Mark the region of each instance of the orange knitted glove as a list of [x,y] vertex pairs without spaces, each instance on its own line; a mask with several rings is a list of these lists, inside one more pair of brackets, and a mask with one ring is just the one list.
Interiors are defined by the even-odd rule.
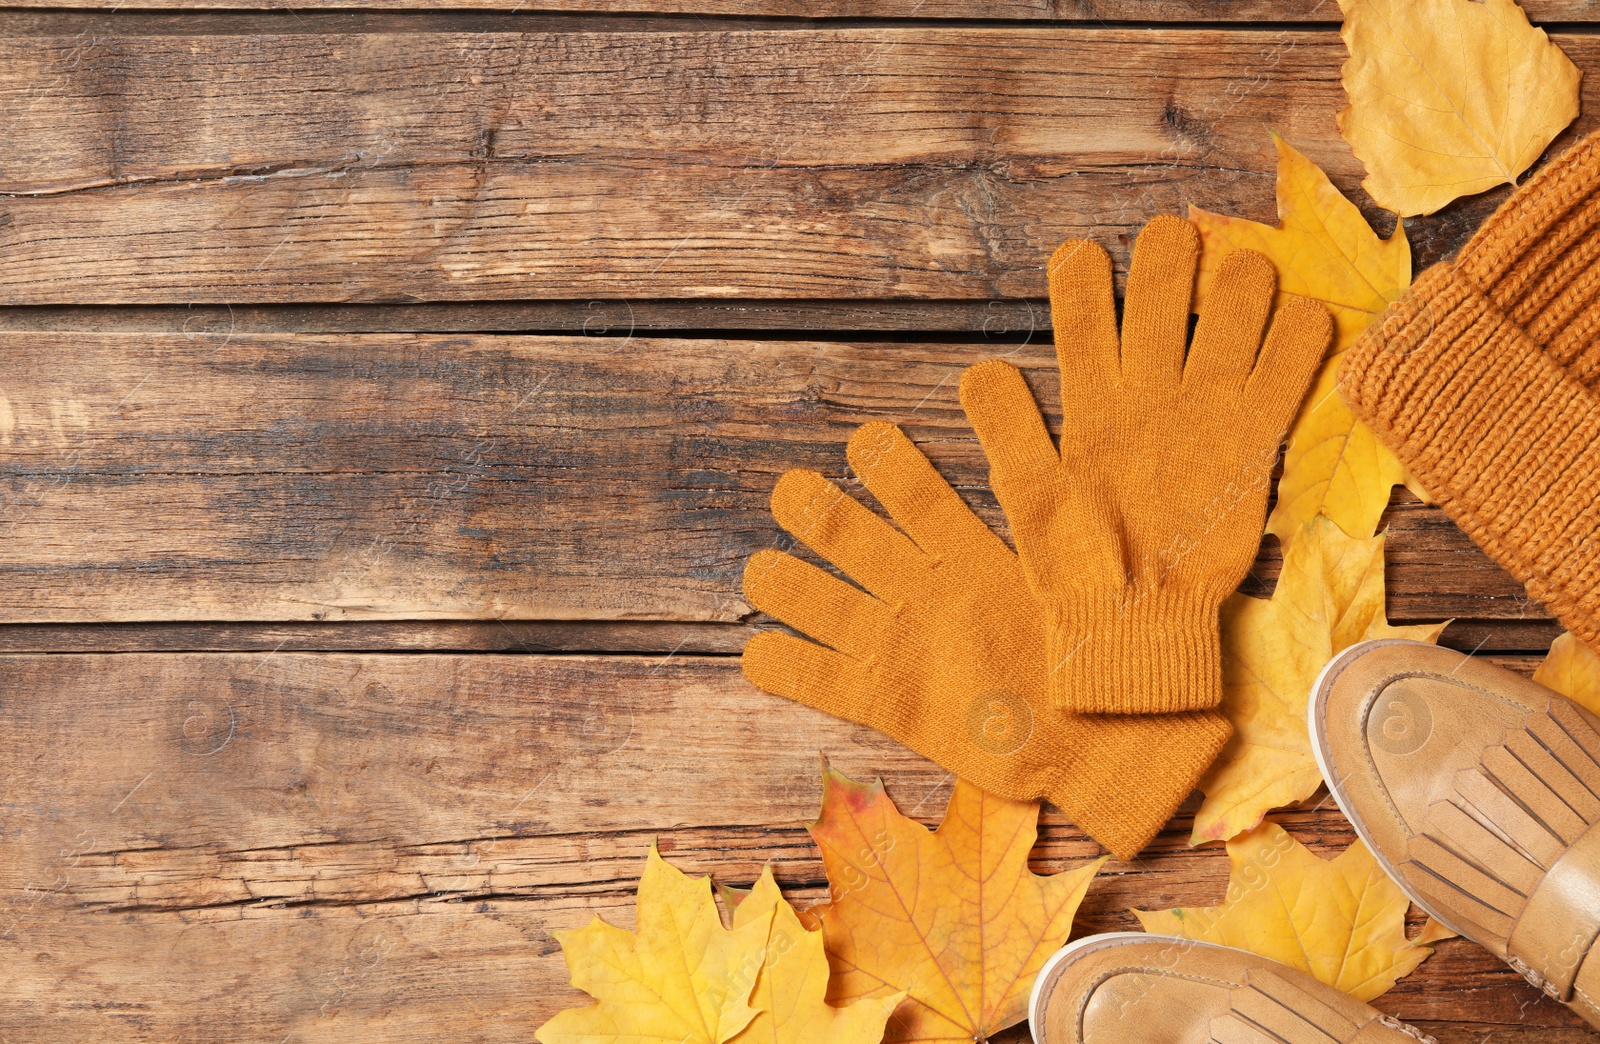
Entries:
[[1044,627],[1015,556],[972,512],[898,428],[882,422],[861,427],[849,442],[848,459],[867,487],[902,528],[897,530],[815,472],[794,469],[780,479],[771,499],[779,523],[866,588],[865,592],[788,554],[766,550],[751,557],[743,581],[749,602],[824,644],[775,631],[762,632],[747,644],[743,661],[744,672],[758,687],[881,731],[991,793],[1017,801],[1046,797],[1119,857],[1132,858],[1170,818],[1232,733],[1230,723],[1216,712],[1133,718],[1076,716],[1051,709],[1045,698]]
[[1252,251],[1235,251],[1222,261],[1185,361],[1191,298],[1200,249],[1198,232],[1182,218],[1157,217],[1140,234],[1132,260],[1119,347],[1110,257],[1096,243],[1069,240],[1050,259],[1049,273],[1064,417],[1058,454],[1020,371],[996,359],[975,365],[962,377],[961,400],[991,463],[991,484],[1007,515],[1029,586],[1044,610],[1048,628],[1049,694],[1054,705],[1079,712],[1147,714],[1218,706],[1220,702],[1219,606],[1245,576],[1260,546],[1270,476],[1280,444],[1331,338],[1332,322],[1322,304],[1294,297],[1281,307],[1262,345],[1277,280],[1271,261]]

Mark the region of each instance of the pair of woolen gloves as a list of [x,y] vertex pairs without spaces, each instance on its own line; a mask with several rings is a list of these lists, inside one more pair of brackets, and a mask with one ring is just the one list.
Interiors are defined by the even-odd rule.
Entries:
[[781,477],[770,499],[776,521],[856,585],[787,553],[767,549],[751,557],[743,580],[750,603],[813,640],[774,630],[755,635],[744,650],[744,674],[760,688],[881,731],[993,795],[1015,800],[1048,799],[1120,858],[1132,858],[1171,817],[1233,734],[1221,704],[1220,607],[1247,573],[1259,549],[1270,479],[1282,440],[1329,345],[1333,323],[1322,304],[1286,295],[1275,309],[1276,273],[1268,258],[1246,249],[1230,253],[1217,268],[1189,345],[1190,313],[1202,243],[1192,223],[1158,216],[1139,235],[1132,259],[1119,338],[1110,256],[1093,241],[1068,241],[1047,267],[1064,414],[1058,448],[1018,368],[994,358],[964,372],[959,398],[989,460],[991,486],[1009,522],[1015,553],[981,521],[896,425],[865,423],[848,441],[847,461],[894,525],[815,472],[796,468]]

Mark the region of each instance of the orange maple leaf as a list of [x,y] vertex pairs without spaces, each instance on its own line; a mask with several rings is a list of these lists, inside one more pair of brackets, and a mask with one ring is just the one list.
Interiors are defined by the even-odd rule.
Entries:
[[1038,803],[1003,800],[958,779],[942,824],[934,832],[900,814],[877,781],[868,787],[825,767],[823,812],[808,829],[821,849],[832,901],[807,911],[808,920],[821,925],[832,971],[828,1000],[837,1004],[907,992],[891,1021],[884,1041],[982,1041],[1025,1018],[1028,997],[1039,968],[1066,940],[1076,911],[1102,859],[1046,878],[1030,872],[1027,859],[1037,837]]

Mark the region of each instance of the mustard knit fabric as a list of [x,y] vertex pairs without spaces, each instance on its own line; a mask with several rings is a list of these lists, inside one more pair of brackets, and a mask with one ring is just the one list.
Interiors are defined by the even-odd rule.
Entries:
[[1045,622],[1015,555],[970,509],[896,426],[879,422],[859,428],[848,444],[847,459],[899,529],[814,472],[794,469],[781,478],[772,495],[773,513],[781,525],[856,582],[859,588],[789,554],[770,549],[751,557],[744,577],[749,602],[815,640],[770,630],[754,637],[744,649],[743,672],[762,689],[879,730],[992,794],[1015,800],[1048,799],[1117,856],[1131,859],[1166,823],[1232,734],[1230,722],[1216,711],[1139,717],[1081,716],[1053,708],[1046,697]]
[[1373,427],[1452,518],[1581,640],[1600,652],[1600,263],[1600,134],[1591,135],[1529,180],[1482,226],[1454,261],[1433,266],[1354,344],[1340,371],[1340,392],[1356,414]]
[[1116,317],[1110,257],[1090,241],[1069,241],[1054,254],[1049,269],[1063,415],[1059,452],[1018,369],[994,359],[966,371],[960,399],[989,459],[991,484],[1009,522],[1025,576],[1046,620],[1049,695],[1054,706],[1081,713],[1151,714],[1216,707],[1222,701],[1219,607],[1244,578],[1259,549],[1271,476],[1283,437],[1331,340],[1332,320],[1321,303],[1291,297],[1272,315],[1277,276],[1271,261],[1254,251],[1238,250],[1222,259],[1189,348],[1189,321],[1200,252],[1199,232],[1184,219],[1166,216],[1153,219],[1139,236],[1132,259],[1120,335]]

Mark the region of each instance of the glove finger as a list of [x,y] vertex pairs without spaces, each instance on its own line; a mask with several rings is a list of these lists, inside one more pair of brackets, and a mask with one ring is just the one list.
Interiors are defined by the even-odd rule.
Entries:
[[1079,239],[1065,241],[1051,257],[1048,267],[1049,293],[1064,406],[1096,401],[1095,391],[1118,377],[1118,340],[1111,258],[1105,249],[1093,241]]
[[1277,274],[1271,260],[1256,251],[1240,249],[1224,257],[1204,303],[1183,377],[1185,391],[1191,393],[1205,389],[1221,389],[1229,393],[1230,400],[1241,390],[1254,367],[1276,290]]
[[887,605],[819,568],[778,550],[764,550],[752,556],[746,566],[743,582],[746,598],[753,606],[826,645],[848,655],[866,660],[883,645],[894,617]]
[[962,406],[979,439],[989,461],[992,487],[1004,507],[1026,484],[1042,481],[1059,466],[1060,460],[1032,395],[1019,369],[998,359],[990,359],[970,367],[962,376],[960,390]]
[[928,460],[897,426],[883,422],[871,422],[856,430],[847,447],[847,459],[868,488],[910,538],[926,553],[941,556],[978,554],[986,558],[1016,559],[1002,541],[980,520]]
[[871,593],[886,600],[901,601],[912,598],[926,588],[927,561],[907,537],[821,475],[804,469],[793,469],[780,478],[771,497],[772,511],[779,524]]
[[754,636],[745,647],[742,658],[742,670],[747,679],[763,690],[860,724],[872,724],[867,719],[872,704],[869,683],[860,665],[843,654],[794,636],[775,631],[765,631]]
[[1125,384],[1141,391],[1166,393],[1176,390],[1181,380],[1192,297],[1200,250],[1199,233],[1189,221],[1165,214],[1151,220],[1137,239],[1127,284],[1122,333],[1121,371]]
[[1333,322],[1327,308],[1319,302],[1304,297],[1292,297],[1279,308],[1266,337],[1258,364],[1245,385],[1245,400],[1264,428],[1275,438],[1281,437],[1296,416],[1333,338]]

